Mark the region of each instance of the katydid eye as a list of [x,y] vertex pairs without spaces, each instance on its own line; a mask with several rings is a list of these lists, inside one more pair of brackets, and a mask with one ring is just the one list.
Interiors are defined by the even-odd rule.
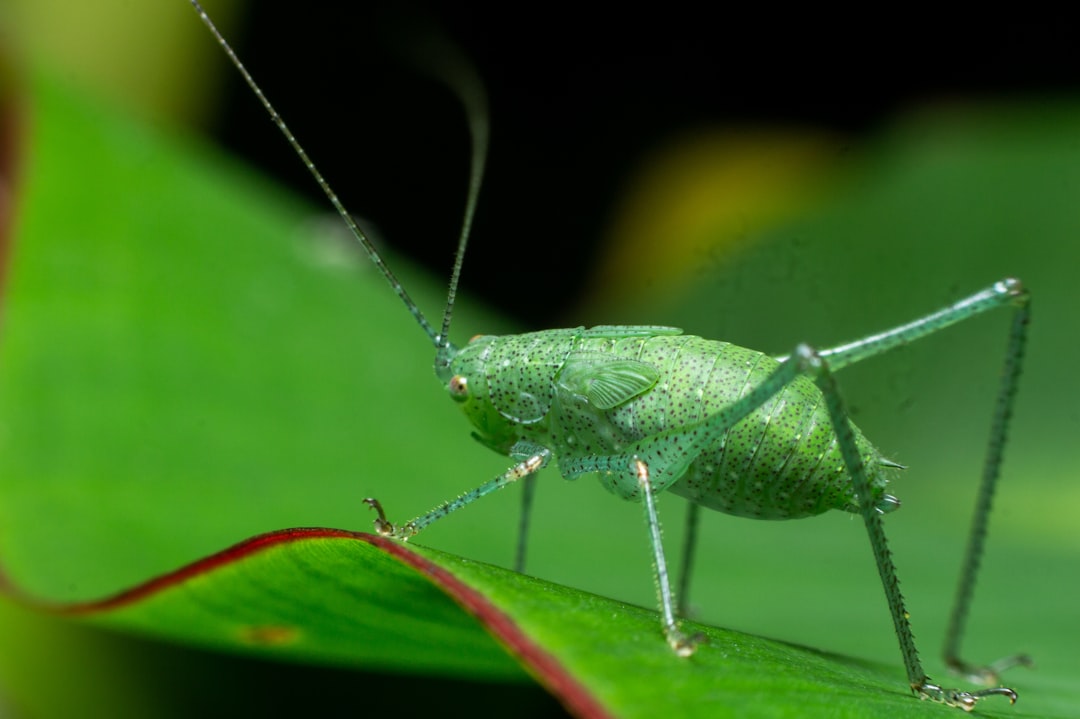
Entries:
[[449,381],[449,390],[452,397],[456,399],[465,399],[468,395],[468,383],[466,377],[459,375],[454,375]]

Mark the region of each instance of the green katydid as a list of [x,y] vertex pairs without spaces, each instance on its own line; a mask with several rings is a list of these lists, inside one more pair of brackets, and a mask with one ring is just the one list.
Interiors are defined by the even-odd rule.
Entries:
[[[799,343],[788,356],[774,357],[727,343],[683,334],[679,329],[655,326],[605,326],[551,330],[508,336],[478,336],[459,349],[448,340],[452,311],[487,151],[485,95],[472,74],[458,67],[449,78],[467,107],[473,138],[472,175],[442,326],[436,331],[394,276],[199,4],[189,0],[357,240],[435,346],[435,374],[474,426],[474,438],[515,462],[506,472],[421,516],[401,524],[390,523],[377,499],[364,500],[379,514],[374,524],[379,534],[407,540],[437,520],[519,479],[527,479],[518,561],[521,567],[533,477],[553,460],[566,480],[595,475],[610,492],[643,505],[654,562],[663,633],[675,654],[690,657],[701,642],[679,629],[653,495],[666,490],[690,499],[693,519],[699,506],[743,517],[778,519],[808,517],[833,509],[859,514],[864,521],[894,623],[911,688],[917,695],[970,711],[985,696],[1002,695],[1015,702],[1016,692],[1000,686],[974,691],[944,688],[932,682],[921,666],[881,520],[900,503],[885,491],[890,474],[901,467],[884,457],[850,421],[834,381],[834,372],[992,309],[1012,307],[1013,317],[974,521],[946,641],[946,663],[972,680],[995,685],[1000,670],[1029,661],[1025,655],[1012,656],[983,667],[959,659],[959,645],[982,553],[987,524],[1023,358],[1030,311],[1029,295],[1017,279],[1007,278],[950,305],[895,328],[824,350]],[[691,528],[685,558],[694,544]]]

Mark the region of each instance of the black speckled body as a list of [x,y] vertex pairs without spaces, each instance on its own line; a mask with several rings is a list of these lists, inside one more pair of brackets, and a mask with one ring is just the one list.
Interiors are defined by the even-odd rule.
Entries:
[[[682,334],[678,329],[659,327],[601,327],[554,330],[509,336],[476,338],[452,359],[449,372],[468,383],[467,397],[457,396],[484,444],[506,455],[521,440],[550,449],[566,479],[594,473],[609,490],[626,499],[640,499],[637,480],[630,467],[605,460],[649,448],[652,459],[657,491],[665,488],[706,507],[733,515],[766,519],[806,518],[834,508],[857,513],[858,505],[819,388],[802,375],[703,449],[687,457],[687,440],[710,417],[748,392],[780,365],[776,358],[727,343]],[[856,428],[856,439],[877,501],[884,495],[888,463]],[[595,467],[598,462],[605,470],[579,471],[574,467]]]

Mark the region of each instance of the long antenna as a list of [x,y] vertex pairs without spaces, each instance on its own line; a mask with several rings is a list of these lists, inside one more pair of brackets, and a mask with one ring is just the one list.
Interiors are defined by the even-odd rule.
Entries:
[[482,178],[487,146],[486,98],[475,75],[458,55],[452,55],[452,64],[445,69],[443,79],[453,87],[466,107],[473,141],[472,167],[467,204],[455,259],[441,332],[437,333],[352,217],[234,51],[197,0],[190,0],[191,4],[211,33],[268,113],[355,238],[430,339],[437,349],[436,370],[447,365],[454,352],[448,340],[449,325],[471,224]]
[[436,372],[442,375],[456,351],[448,341],[449,330],[465,253],[482,182],[490,136],[489,114],[486,93],[474,67],[455,45],[438,36],[428,39],[426,50],[439,58],[438,62],[431,60],[422,63],[424,68],[447,85],[462,103],[467,117],[472,145],[469,186],[463,220],[449,285],[447,299],[439,338],[435,366]]

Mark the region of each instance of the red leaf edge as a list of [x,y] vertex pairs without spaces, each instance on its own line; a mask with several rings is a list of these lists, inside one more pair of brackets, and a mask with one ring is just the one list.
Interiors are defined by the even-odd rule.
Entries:
[[328,528],[290,528],[257,535],[186,565],[104,598],[73,603],[53,603],[27,596],[5,577],[0,574],[0,590],[31,608],[63,616],[78,617],[118,610],[181,584],[186,581],[270,548],[294,542],[316,539],[336,539],[367,542],[412,568],[431,581],[467,612],[472,615],[509,651],[520,660],[525,668],[574,715],[591,719],[607,719],[612,716],[556,659],[535,642],[508,616],[491,603],[483,594],[469,586],[448,570],[411,551],[402,543],[373,534]]

